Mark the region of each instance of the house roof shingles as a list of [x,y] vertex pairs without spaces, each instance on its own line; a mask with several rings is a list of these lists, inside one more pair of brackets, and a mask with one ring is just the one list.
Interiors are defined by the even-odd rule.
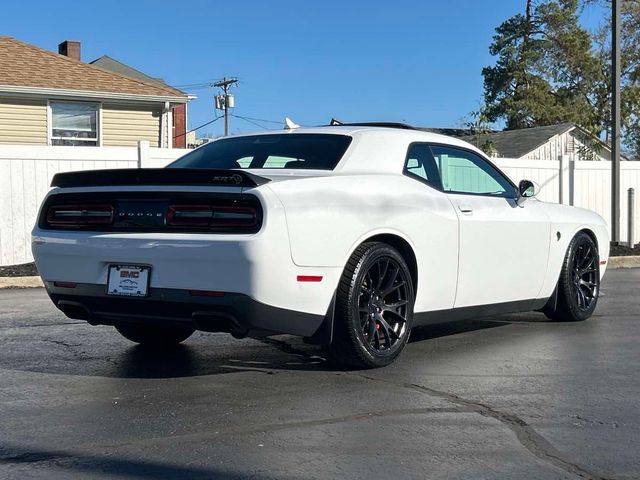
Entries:
[[27,87],[52,88],[98,92],[174,97],[187,97],[185,93],[168,86],[136,78],[132,78],[43,49],[6,36],[0,36],[0,85]]
[[522,128],[517,130],[504,130],[500,132],[491,132],[474,135],[467,129],[435,128],[429,128],[425,129],[433,132],[458,138],[474,145],[482,145],[487,141],[491,142],[498,153],[501,157],[512,158],[518,158],[522,157],[548,142],[551,138],[569,131],[577,126],[572,123],[558,123],[560,124],[541,127]]
[[491,142],[493,146],[500,156],[508,158],[519,158],[524,156],[546,143],[554,136],[559,135],[576,128],[576,125],[572,123],[562,123],[554,125],[502,131],[476,135],[472,135],[456,136],[460,139],[476,145],[483,145],[487,141]]

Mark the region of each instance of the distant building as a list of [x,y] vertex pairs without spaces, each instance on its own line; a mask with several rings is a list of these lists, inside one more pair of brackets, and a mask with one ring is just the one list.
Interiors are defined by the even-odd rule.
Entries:
[[80,42],[68,40],[60,44],[56,53],[4,36],[0,36],[0,144],[99,146],[134,146],[140,140],[148,140],[153,147],[186,146],[186,106],[190,98],[187,94],[108,57],[103,57],[89,64],[81,62]]
[[206,144],[215,140],[215,138],[207,137],[200,137],[196,139],[195,139],[192,145],[194,147],[198,147],[202,145]]
[[186,132],[186,147],[189,148],[195,148],[196,144],[196,131]]
[[[169,87],[163,79],[149,76],[138,70],[106,55],[104,55],[89,63],[93,65],[131,78],[135,78],[149,83],[153,83],[162,87]],[[186,131],[187,119],[187,103],[179,103],[171,105],[172,123],[172,146],[175,148],[186,148],[189,142]]]
[[[470,130],[462,129],[424,129],[434,132],[456,137],[486,151],[491,151],[493,157],[533,159],[538,160],[556,160],[562,155],[573,155],[580,160],[611,161],[611,149],[607,144],[582,128],[572,123],[564,123],[555,125],[513,130],[499,131],[474,135]],[[622,160],[628,160],[624,156]]]

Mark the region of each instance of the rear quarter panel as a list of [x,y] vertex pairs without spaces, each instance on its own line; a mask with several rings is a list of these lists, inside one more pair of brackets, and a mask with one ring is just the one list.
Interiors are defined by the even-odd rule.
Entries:
[[371,237],[381,234],[394,234],[406,240],[414,249],[418,270],[418,290],[416,294],[416,311],[445,309],[453,306],[457,277],[458,221],[450,201],[445,195],[420,182],[402,175],[361,174],[357,175],[338,175],[272,183],[269,186],[283,202],[289,234],[292,260],[298,266],[338,267],[343,268],[356,247]]

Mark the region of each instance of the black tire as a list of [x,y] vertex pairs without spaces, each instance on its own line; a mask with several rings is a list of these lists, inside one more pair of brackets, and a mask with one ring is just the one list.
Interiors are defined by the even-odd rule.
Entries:
[[571,241],[564,259],[559,280],[556,287],[557,293],[556,306],[545,306],[542,311],[547,317],[555,321],[582,321],[588,319],[593,313],[597,304],[600,286],[599,257],[597,247],[593,239],[586,232],[579,232]]
[[387,244],[376,242],[367,242],[358,247],[346,265],[337,290],[334,326],[333,341],[328,347],[328,354],[331,360],[345,366],[360,368],[376,368],[388,365],[396,359],[406,345],[411,331],[415,298],[410,271],[404,259],[398,251]]
[[194,329],[185,327],[163,326],[145,324],[123,323],[115,326],[116,330],[123,336],[129,340],[144,346],[153,347],[169,347],[177,345],[193,335]]

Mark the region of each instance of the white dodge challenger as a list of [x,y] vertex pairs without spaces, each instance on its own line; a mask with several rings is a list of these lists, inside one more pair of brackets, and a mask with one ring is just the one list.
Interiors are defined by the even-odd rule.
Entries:
[[517,186],[478,150],[463,141],[394,124],[351,124],[227,137],[202,146],[162,169],[128,169],[58,173],[41,208],[32,239],[33,255],[52,302],[69,317],[114,326],[124,337],[141,344],[167,346],[186,340],[195,330],[232,333],[235,337],[293,334],[324,346],[337,361],[356,367],[379,367],[391,363],[402,351],[413,327],[452,320],[477,318],[495,314],[539,310],[555,321],[586,320],[594,311],[609,252],[609,234],[604,219],[591,211],[535,200],[536,185],[524,179]]

